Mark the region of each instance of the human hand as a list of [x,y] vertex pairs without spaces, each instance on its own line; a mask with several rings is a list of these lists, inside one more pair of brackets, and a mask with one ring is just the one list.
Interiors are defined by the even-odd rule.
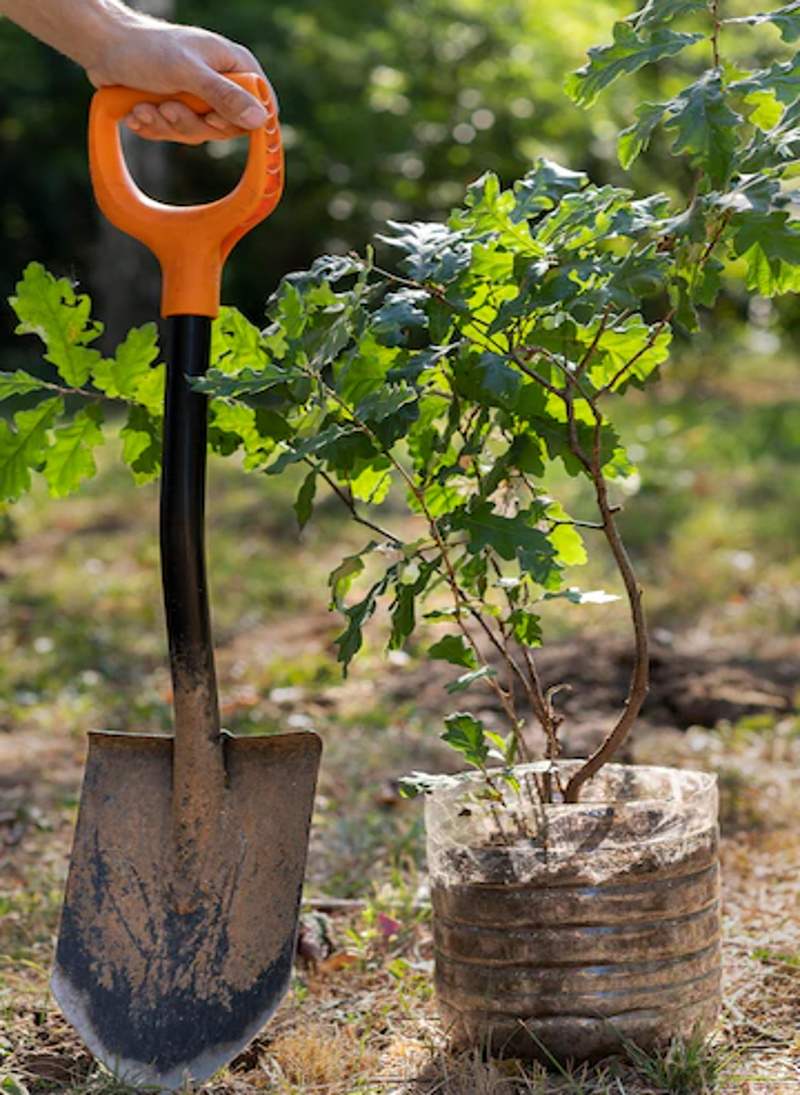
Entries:
[[266,110],[259,100],[220,74],[226,72],[253,72],[267,79],[261,67],[249,50],[214,33],[195,27],[174,25],[144,18],[126,26],[124,33],[107,45],[97,63],[86,66],[87,75],[96,88],[119,84],[161,94],[192,93],[209,104],[211,112],[200,116],[180,101],[167,101],[157,105],[143,101],[122,121],[128,128],[147,139],[196,144],[211,140],[223,140],[263,126],[267,119]]

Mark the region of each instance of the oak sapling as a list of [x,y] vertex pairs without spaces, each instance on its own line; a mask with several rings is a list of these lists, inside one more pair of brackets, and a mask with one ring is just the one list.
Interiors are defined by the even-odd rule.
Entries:
[[[438,623],[445,634],[426,648],[429,658],[452,664],[454,704],[478,689],[492,689],[505,716],[505,734],[492,735],[474,713],[460,710],[449,716],[444,738],[485,775],[498,808],[515,765],[534,760],[531,718],[539,728],[541,769],[528,781],[538,799],[575,802],[587,781],[619,751],[647,695],[648,643],[641,588],[620,534],[617,483],[635,471],[614,424],[614,409],[628,392],[653,384],[668,359],[674,331],[690,335],[730,281],[744,277],[748,290],[768,297],[800,289],[800,233],[789,206],[800,146],[797,56],[774,40],[775,60],[761,66],[770,26],[789,45],[800,38],[800,12],[794,3],[770,12],[727,18],[720,0],[651,0],[614,26],[612,43],[592,50],[587,64],[567,81],[570,95],[586,107],[610,84],[652,64],[670,72],[671,98],[641,104],[617,145],[623,168],[646,155],[654,136],[690,168],[687,192],[638,194],[628,188],[593,184],[585,174],[543,159],[509,189],[489,172],[472,184],[447,222],[389,223],[378,239],[381,254],[400,256],[392,270],[374,254],[320,257],[309,270],[287,276],[268,304],[269,325],[261,332],[233,309],[225,309],[215,327],[212,370],[198,386],[211,395],[211,447],[224,455],[243,453],[245,469],[275,476],[296,465],[306,470],[294,505],[301,526],[311,519],[318,490],[334,493],[368,535],[363,547],[343,560],[330,576],[331,601],[345,618],[337,649],[345,671],[362,648],[364,630],[382,603],[388,606],[390,650]],[[54,495],[66,494],[94,472],[92,451],[105,437],[102,408],[107,402],[128,404],[121,456],[141,481],[157,474],[162,375],[154,329],[134,330],[110,361],[90,347],[99,332],[86,299],[36,265],[28,268],[13,301],[21,333],[34,332],[45,342],[52,375],[43,380],[22,371],[0,375],[0,397],[42,398],[0,425],[0,499],[15,500],[30,487],[32,471],[42,471]],[[543,641],[542,607],[548,602],[600,604],[618,595],[628,603],[632,640],[631,683],[604,743],[563,782],[556,767],[563,731],[558,695],[542,685],[534,654]],[[620,580],[616,593],[575,588],[570,573],[601,545],[611,554]],[[589,483],[595,511],[572,513],[542,485],[555,464]],[[402,521],[389,522],[401,494],[407,506]],[[406,790],[425,789],[435,777],[414,777]]]

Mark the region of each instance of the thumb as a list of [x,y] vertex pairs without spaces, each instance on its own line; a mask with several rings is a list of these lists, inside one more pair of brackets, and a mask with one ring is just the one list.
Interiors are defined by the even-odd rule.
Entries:
[[258,129],[267,122],[267,111],[259,100],[230,80],[209,69],[197,83],[196,93],[206,101],[214,112],[232,125],[245,129]]

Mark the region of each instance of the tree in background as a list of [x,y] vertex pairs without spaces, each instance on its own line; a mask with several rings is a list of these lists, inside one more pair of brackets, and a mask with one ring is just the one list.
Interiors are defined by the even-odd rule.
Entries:
[[[288,193],[265,235],[243,241],[230,262],[226,295],[257,320],[265,299],[285,271],[306,266],[319,251],[360,247],[386,218],[444,217],[468,182],[490,168],[508,182],[522,174],[539,154],[561,157],[604,177],[613,154],[602,113],[588,118],[562,94],[563,78],[624,5],[618,0],[503,0],[380,0],[368,5],[354,0],[263,3],[259,0],[177,0],[170,15],[180,21],[195,22],[247,43],[259,56],[279,91],[287,150]],[[86,118],[91,88],[75,66],[0,20],[0,162],[2,166],[0,296],[7,298],[26,263],[35,258],[87,285],[102,303],[103,318],[118,331],[153,317],[156,295],[134,293],[122,277],[108,275],[134,262],[117,262],[116,248],[100,230],[90,192],[85,151]],[[183,202],[205,199],[228,190],[241,169],[243,149],[219,149],[169,149],[171,181],[158,196]],[[146,257],[136,264],[135,285],[158,280]],[[7,368],[12,339],[9,323],[0,338]],[[146,164],[140,181],[148,183]],[[115,262],[106,260],[111,245]]]
[[[287,196],[271,220],[269,231],[244,239],[227,266],[225,297],[259,321],[267,298],[285,272],[306,267],[318,253],[359,249],[386,220],[444,219],[468,183],[490,169],[508,186],[543,155],[585,171],[598,183],[622,181],[612,134],[633,121],[642,102],[664,100],[675,91],[692,56],[650,66],[587,113],[573,104],[563,92],[564,76],[582,63],[586,50],[630,5],[624,0],[379,0],[367,5],[360,0],[278,0],[266,6],[261,0],[135,0],[138,5],[184,22],[196,22],[247,44],[259,56],[279,92],[287,157]],[[134,243],[120,261],[119,243],[102,232],[90,191],[85,150],[86,119],[91,88],[78,68],[0,20],[0,240],[0,296],[7,299],[27,261],[38,260],[86,285],[98,301],[113,344],[128,327],[152,318],[157,306],[157,271],[151,257]],[[179,202],[205,200],[230,190],[241,170],[245,150],[234,142],[211,148],[169,148],[158,153],[156,196]],[[659,150],[657,136],[646,166],[636,165],[630,178],[643,189],[686,190],[692,168]],[[9,322],[0,332],[0,351],[8,368],[14,347]],[[764,58],[775,58],[776,34],[763,27]],[[748,0],[725,0],[726,14],[748,14]],[[147,163],[134,165],[146,189],[154,176]],[[793,304],[781,304],[791,319]],[[133,270],[128,282],[118,271]]]

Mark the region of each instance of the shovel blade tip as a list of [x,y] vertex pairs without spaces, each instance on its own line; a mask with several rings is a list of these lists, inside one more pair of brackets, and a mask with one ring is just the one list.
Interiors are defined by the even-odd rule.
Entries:
[[[74,985],[69,974],[56,962],[51,975],[51,988],[59,1007],[95,1057],[118,1079],[144,1090],[185,1091],[188,1086],[202,1083],[228,1064],[259,1032],[271,1017],[288,987],[289,973],[285,978],[286,985],[272,984],[273,999],[247,1027],[237,1029],[231,1041],[227,1040],[216,1013],[213,1020],[214,1036],[202,1035],[202,1044],[188,1057],[180,1051],[186,1048],[184,1016],[175,1017],[174,1009],[165,1008],[164,1022],[154,1029],[150,1037],[134,1024],[127,1027],[116,1024],[111,1035],[97,1019],[98,1007],[103,1005],[91,993]],[[175,1029],[170,1033],[170,1011]]]

